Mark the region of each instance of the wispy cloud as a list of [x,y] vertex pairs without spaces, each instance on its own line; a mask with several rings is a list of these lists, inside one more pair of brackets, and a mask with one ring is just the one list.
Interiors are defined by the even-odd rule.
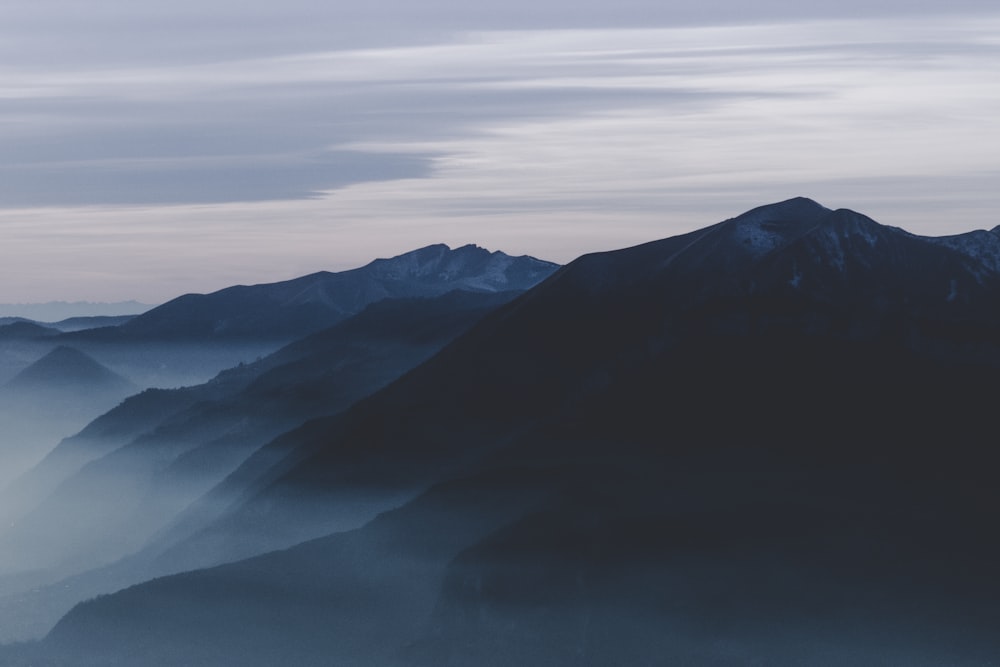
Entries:
[[[8,65],[0,75],[0,175],[0,226],[5,236],[4,281],[18,301],[27,289],[52,294],[44,276],[34,274],[16,254],[33,247],[36,258],[81,271],[102,264],[109,298],[164,298],[176,292],[293,275],[296,271],[351,266],[364,258],[436,241],[478,242],[564,261],[581,252],[661,237],[737,213],[752,205],[800,194],[859,209],[915,231],[943,233],[996,223],[1000,107],[1000,16],[803,21],[742,26],[465,32],[435,43],[181,63],[27,68]],[[138,276],[161,286],[156,296],[127,291]],[[213,266],[215,284],[195,258]]]

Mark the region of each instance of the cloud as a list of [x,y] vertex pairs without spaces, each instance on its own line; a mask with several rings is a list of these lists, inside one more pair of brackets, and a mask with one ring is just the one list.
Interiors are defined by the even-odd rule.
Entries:
[[[475,31],[420,43],[178,62],[79,63],[57,67],[9,67],[0,81],[0,142],[0,207],[4,300],[127,298],[155,300],[239,282],[279,279],[310,270],[353,267],[371,258],[434,242],[474,242],[563,261],[583,252],[650,240],[720,220],[752,206],[800,194],[860,210],[914,231],[945,233],[996,224],[1000,94],[995,72],[1000,59],[1000,18],[993,16],[808,21],[667,28]],[[66,281],[94,291],[66,295]],[[156,294],[134,289],[156,284]]]
[[303,154],[277,155],[249,155],[230,157],[81,160],[69,162],[12,165],[0,170],[0,200],[10,207],[43,205],[47,206],[202,203],[244,202],[315,198],[325,191],[359,182],[421,177],[429,173],[429,160],[414,154],[367,153],[352,151],[326,151]]

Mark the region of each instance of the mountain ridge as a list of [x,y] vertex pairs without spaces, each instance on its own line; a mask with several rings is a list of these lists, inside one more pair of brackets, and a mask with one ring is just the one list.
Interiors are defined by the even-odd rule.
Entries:
[[221,340],[241,338],[291,340],[333,325],[379,299],[441,295],[455,288],[489,292],[527,289],[556,269],[557,265],[527,256],[513,257],[499,251],[491,252],[473,245],[467,245],[453,250],[443,243],[418,249],[392,258],[377,259],[361,267],[336,273],[323,271],[281,282],[233,286],[208,294],[186,294],[148,311],[117,327],[98,329],[64,335],[86,339],[194,339]]

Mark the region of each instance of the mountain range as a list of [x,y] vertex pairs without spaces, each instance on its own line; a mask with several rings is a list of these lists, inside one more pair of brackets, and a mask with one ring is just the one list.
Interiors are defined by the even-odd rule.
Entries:
[[[314,414],[247,453],[232,470],[129,558],[107,567],[173,574],[147,581],[75,606],[41,642],[8,647],[2,657],[9,664],[128,665],[257,665],[588,665],[633,664],[988,665],[1000,650],[994,626],[1000,608],[999,541],[988,528],[1000,507],[993,413],[1000,389],[1000,234],[983,231],[948,237],[922,237],[801,198],[763,207],[701,230],[635,247],[580,257],[524,293],[480,310],[477,318],[395,378],[365,389],[328,414]],[[331,395],[332,385],[315,381],[337,356],[300,363],[294,344],[242,381],[240,368],[219,377],[269,405],[293,394],[286,406]],[[343,321],[364,341],[379,338],[363,319]]]
[[56,322],[71,319],[84,319],[91,318],[132,316],[146,311],[154,306],[134,301],[106,303],[53,301],[44,303],[34,303],[0,304],[0,312],[6,317],[0,317],[0,320],[10,317],[24,318],[42,322]]
[[[132,397],[50,452],[40,463],[0,492],[4,531],[0,531],[0,571],[15,573],[0,590],[16,597],[0,600],[2,640],[22,638],[46,629],[88,590],[100,591],[165,571],[176,571],[178,565],[145,562],[95,574],[96,583],[47,584],[129,554],[267,440],[313,417],[335,413],[427,358],[486,312],[518,295],[518,290],[498,292],[493,289],[529,281],[517,266],[523,264],[544,276],[556,266],[535,260],[517,259],[471,247],[450,251],[442,245],[376,263],[379,276],[415,275],[421,283],[410,292],[445,292],[439,296],[379,300],[340,324],[296,341],[271,355],[221,373],[207,384],[175,389],[150,389]],[[188,531],[206,519],[193,509],[179,525]],[[175,526],[169,535],[155,540],[147,554],[169,543],[183,528]],[[39,612],[26,615],[22,592],[33,589],[32,606]],[[72,364],[43,362],[46,367],[70,373]],[[443,291],[454,282],[473,289]],[[197,508],[219,502],[219,491]],[[48,357],[64,356],[69,348],[59,348]],[[97,348],[106,355],[110,342]]]

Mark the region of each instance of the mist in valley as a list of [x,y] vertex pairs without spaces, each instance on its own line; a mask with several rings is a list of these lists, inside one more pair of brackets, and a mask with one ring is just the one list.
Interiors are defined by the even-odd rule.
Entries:
[[[513,299],[519,292],[450,292],[431,298],[387,300],[372,305],[334,327],[322,329],[289,344],[255,340],[114,342],[112,332],[67,339],[78,347],[39,341],[9,352],[44,355],[14,375],[8,400],[31,405],[34,412],[16,412],[26,432],[50,413],[68,416],[23,447],[30,455],[19,468],[8,467],[9,478],[0,493],[0,643],[40,639],[78,602],[160,576],[221,563],[291,545],[309,538],[359,527],[379,513],[409,500],[419,489],[341,488],[336,511],[303,503],[294,516],[285,511],[275,531],[260,531],[258,524],[242,535],[239,509],[300,455],[287,450],[283,443],[318,419],[335,415],[425,360],[491,310]],[[123,374],[148,382],[169,377],[165,385],[141,388]],[[30,393],[17,391],[27,377],[43,376]]]

